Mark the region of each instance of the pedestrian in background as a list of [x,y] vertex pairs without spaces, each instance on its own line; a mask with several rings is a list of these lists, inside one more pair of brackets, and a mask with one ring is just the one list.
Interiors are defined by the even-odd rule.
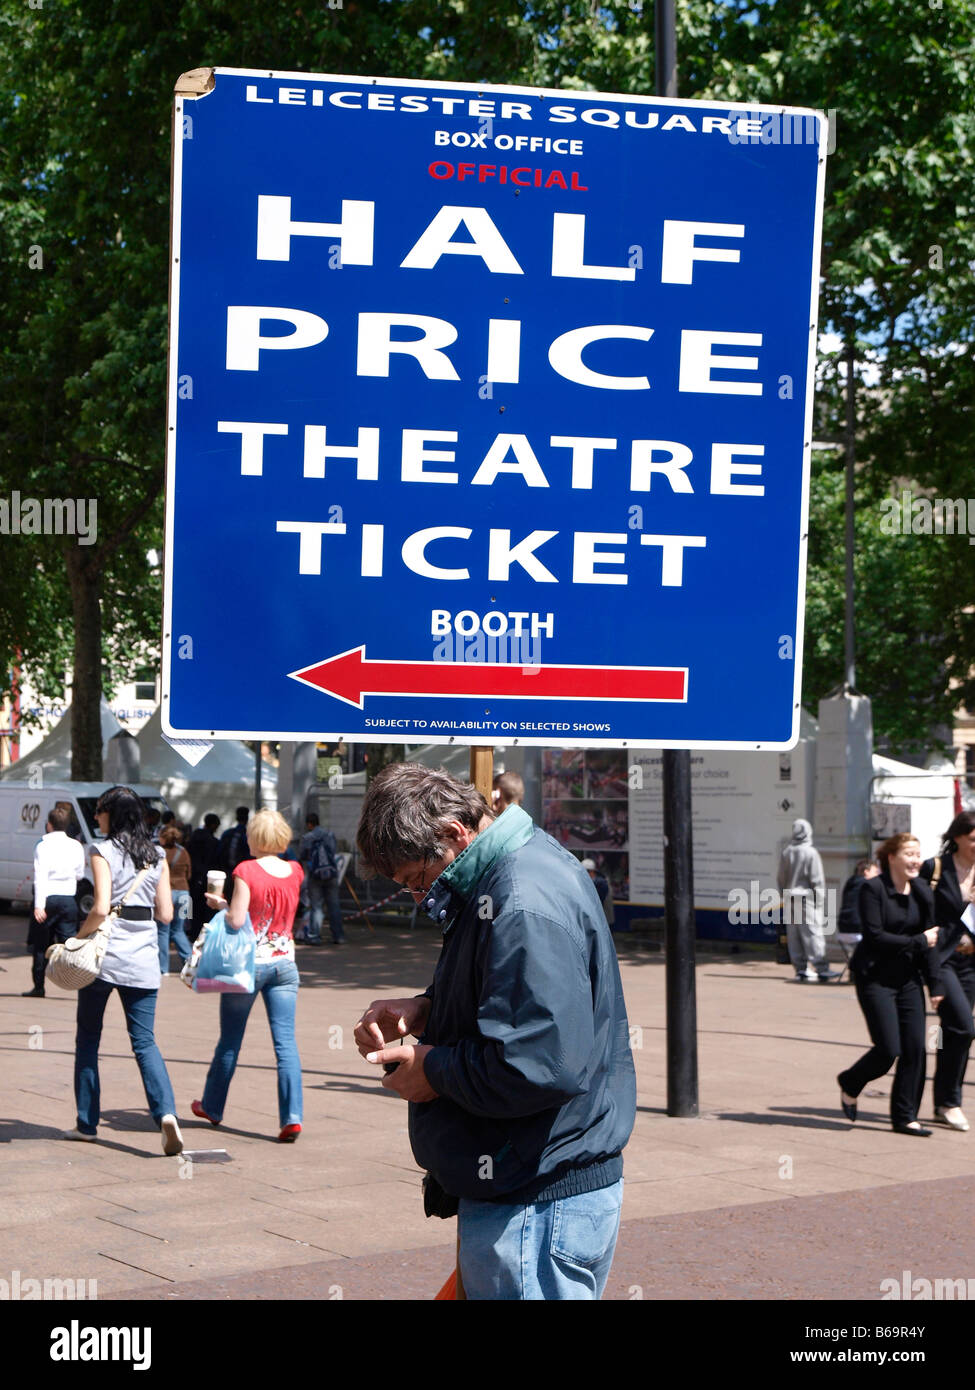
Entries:
[[249,810],[248,806],[239,806],[235,811],[236,823],[220,836],[221,858],[221,866],[229,878],[239,863],[251,857],[248,846],[247,829]]
[[102,840],[92,846],[91,861],[94,891],[93,908],[77,934],[80,939],[91,935],[102,925],[113,907],[129,896],[111,931],[98,979],[78,991],[74,1086],[77,1108],[77,1128],[64,1134],[65,1139],[93,1141],[100,1118],[100,1089],[98,1057],[105,1007],[113,990],[118,990],[134,1055],[137,1060],[150,1112],[162,1134],[163,1151],[168,1157],[182,1152],[182,1144],[170,1078],[154,1037],[154,1018],[160,978],[157,921],[169,922],[174,915],[165,853],[151,841],[142,801],[130,788],[115,786],[98,799],[95,814]]
[[300,841],[298,857],[305,871],[303,891],[307,898],[308,920],[304,939],[313,946],[322,944],[322,929],[325,908],[327,908],[333,944],[341,944],[345,941],[340,902],[339,877],[336,840],[331,831],[321,826],[317,813],[309,813],[306,818],[306,829]]
[[171,922],[157,922],[158,942],[161,975],[169,975],[170,941],[176,949],[182,965],[188,960],[192,949],[186,933],[186,924],[191,915],[190,877],[192,868],[190,854],[180,843],[182,830],[177,823],[171,822],[160,831],[159,842],[164,850],[168,866],[174,912]]
[[66,833],[73,817],[68,807],[56,806],[48,814],[45,828],[46,832],[35,848],[34,859],[34,905],[28,935],[28,945],[33,951],[32,972],[33,988],[24,992],[24,997],[45,997],[46,951],[51,945],[65,941],[75,933],[79,918],[76,896],[78,882],[85,874],[85,854],[81,844]]
[[216,1126],[222,1122],[228,1089],[234,1074],[250,1012],[257,995],[263,996],[276,1057],[280,1132],[278,1142],[294,1142],[301,1131],[303,1119],[301,1065],[295,1038],[295,1019],[299,977],[295,962],[292,931],[304,872],[298,862],[279,858],[292,839],[291,827],[278,812],[264,809],[256,813],[247,826],[249,857],[235,867],[231,904],[223,897],[207,894],[207,904],[216,910],[226,909],[228,928],[239,931],[249,914],[256,939],[255,990],[252,994],[224,993],[220,995],[220,1035],[200,1101],[192,1101],[192,1113]]
[[837,1076],[843,1113],[850,1121],[857,1118],[857,1098],[868,1083],[884,1075],[897,1062],[889,1106],[894,1132],[927,1138],[932,1132],[917,1121],[925,1080],[925,1009],[923,987],[927,981],[933,1007],[940,1005],[944,992],[937,952],[938,928],[934,924],[934,899],[928,884],[919,877],[921,858],[918,840],[903,832],[886,840],[878,851],[882,873],[864,884],[860,897],[860,912],[864,935],[851,961],[857,994],[874,1046],[851,1067]]
[[943,973],[944,995],[938,1009],[942,1027],[941,1045],[938,1050],[934,1079],[934,1112],[936,1120],[956,1130],[968,1131],[969,1124],[961,1108],[962,1088],[975,1029],[972,1012],[975,1004],[975,945],[962,916],[975,900],[975,814],[965,811],[956,816],[945,833],[940,855],[926,861],[921,868],[921,876],[934,890],[935,920],[940,930],[936,949]]
[[523,780],[519,774],[511,771],[506,771],[498,774],[493,778],[492,805],[495,814],[499,814],[512,804],[521,806],[525,792]]
[[214,813],[208,813],[204,818],[203,825],[192,832],[186,846],[191,861],[190,888],[192,907],[191,917],[186,931],[191,941],[196,939],[203,925],[211,919],[214,911],[208,907],[205,898],[207,875],[210,870],[221,866],[221,846],[216,834],[221,819]]
[[824,909],[826,898],[826,882],[821,857],[813,845],[813,832],[810,823],[802,818],[793,822],[791,843],[782,851],[777,878],[779,891],[792,897],[786,917],[789,955],[794,969],[796,982],[804,982],[808,979],[828,982],[839,977],[840,973],[829,969],[824,932]]
[[861,859],[855,866],[854,872],[847,880],[843,887],[838,922],[840,932],[851,935],[863,935],[859,909],[860,895],[864,883],[880,874],[880,867],[874,860]]
[[589,874],[601,902],[608,925],[613,926],[615,918],[614,905],[610,885],[606,875],[599,870],[594,860],[590,858],[584,858],[581,862],[583,867]]

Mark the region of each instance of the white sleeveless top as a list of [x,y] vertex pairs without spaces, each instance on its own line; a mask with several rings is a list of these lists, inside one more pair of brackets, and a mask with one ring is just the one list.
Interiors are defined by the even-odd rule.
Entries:
[[[157,925],[153,918],[141,921],[126,921],[123,917],[113,926],[99,978],[109,983],[144,989],[159,989],[160,973]],[[118,903],[131,886],[138,873],[130,856],[111,840],[104,840],[92,847],[92,853],[100,854],[109,866],[112,876],[111,904]],[[158,849],[159,861],[150,868],[126,906],[153,907],[165,857],[164,850]]]

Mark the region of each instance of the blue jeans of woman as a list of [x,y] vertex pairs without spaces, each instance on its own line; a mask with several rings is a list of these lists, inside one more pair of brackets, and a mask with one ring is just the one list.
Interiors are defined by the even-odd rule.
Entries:
[[165,924],[157,921],[160,967],[162,974],[169,974],[169,955],[170,939],[175,947],[182,963],[188,961],[192,948],[186,933],[185,925],[191,909],[191,896],[188,890],[173,890],[172,895],[174,910],[174,915],[171,923]]
[[222,1120],[228,1091],[237,1063],[250,1011],[258,995],[263,997],[270,1027],[277,1066],[279,1118],[281,1127],[302,1121],[302,1094],[301,1065],[295,1038],[295,1018],[299,976],[294,961],[282,960],[256,966],[254,994],[224,993],[220,999],[220,1038],[209,1070],[201,1103],[208,1116],[217,1121]]
[[466,1295],[469,1300],[579,1301],[600,1299],[606,1284],[618,1236],[623,1187],[622,1179],[605,1188],[547,1202],[511,1205],[498,1202],[461,1199],[459,1203],[459,1262]]
[[121,1000],[132,1049],[139,1067],[150,1113],[158,1126],[164,1115],[176,1113],[173,1091],[165,1064],[154,1038],[154,1016],[158,990],[119,986],[98,979],[79,991],[78,1000],[74,1082],[79,1129],[85,1134],[95,1134],[100,1117],[100,1088],[98,1066],[98,1055],[104,1012],[111,992],[117,988]]

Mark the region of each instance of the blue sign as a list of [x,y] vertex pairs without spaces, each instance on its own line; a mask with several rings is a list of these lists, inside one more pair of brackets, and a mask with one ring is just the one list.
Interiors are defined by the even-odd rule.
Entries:
[[814,112],[563,91],[216,69],[208,93],[176,101],[163,723],[171,736],[527,744],[790,748],[797,735],[825,119]]

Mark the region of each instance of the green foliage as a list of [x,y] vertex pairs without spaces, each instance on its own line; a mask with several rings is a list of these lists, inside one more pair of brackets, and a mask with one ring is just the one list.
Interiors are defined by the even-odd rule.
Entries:
[[[960,537],[877,538],[878,499],[904,486],[945,498],[975,496],[973,408],[975,397],[975,100],[975,8],[969,0],[907,5],[891,0],[745,0],[735,4],[690,6],[711,18],[681,64],[694,75],[681,92],[747,102],[780,102],[829,110],[836,144],[827,166],[820,325],[856,340],[858,361],[868,367],[858,394],[857,459],[857,685],[875,700],[875,729],[897,749],[925,744],[960,700],[975,707],[975,634],[970,613],[972,552]],[[830,489],[830,465],[821,464],[813,481],[805,702],[811,706],[843,677],[843,524]],[[821,372],[814,434],[819,439],[840,439],[845,423],[844,377],[827,362]]]
[[[159,574],[145,559],[160,540],[164,444],[170,128],[173,83],[182,70],[209,65],[398,76],[643,93],[654,91],[653,0],[346,0],[340,10],[317,0],[259,8],[241,0],[47,1],[37,10],[19,0],[0,0],[0,56],[6,95],[0,98],[0,257],[4,278],[4,317],[0,348],[0,495],[98,497],[100,531],[83,580],[104,604],[105,682],[124,672],[138,639],[159,632]],[[971,554],[963,543],[911,537],[884,546],[872,530],[878,498],[901,482],[948,497],[973,495],[975,192],[975,6],[968,0],[909,5],[892,0],[678,0],[680,93],[730,102],[779,102],[834,111],[836,147],[827,167],[821,324],[856,336],[859,357],[875,374],[860,395],[858,427],[858,685],[876,698],[876,727],[896,744],[926,735],[958,697],[975,706],[975,636],[969,614]],[[3,540],[4,583],[0,598],[0,674],[18,650],[42,689],[58,683],[73,637],[63,538]],[[842,679],[842,526],[837,530],[835,465],[817,464],[811,533],[806,690],[809,705]],[[817,405],[816,435],[839,439],[845,417],[842,381],[826,363]],[[31,246],[42,247],[44,269],[29,268]]]
[[[932,731],[947,742],[957,695],[948,685],[957,667],[958,631],[951,615],[958,598],[945,586],[953,550],[968,549],[964,536],[893,534],[884,525],[883,500],[868,474],[858,476],[855,516],[856,542],[854,572],[857,689],[871,696],[875,733],[896,750],[912,755],[929,749]],[[810,545],[805,614],[804,703],[810,704],[810,690],[819,698],[841,682],[845,615],[845,467],[842,452],[816,454],[810,501]]]

